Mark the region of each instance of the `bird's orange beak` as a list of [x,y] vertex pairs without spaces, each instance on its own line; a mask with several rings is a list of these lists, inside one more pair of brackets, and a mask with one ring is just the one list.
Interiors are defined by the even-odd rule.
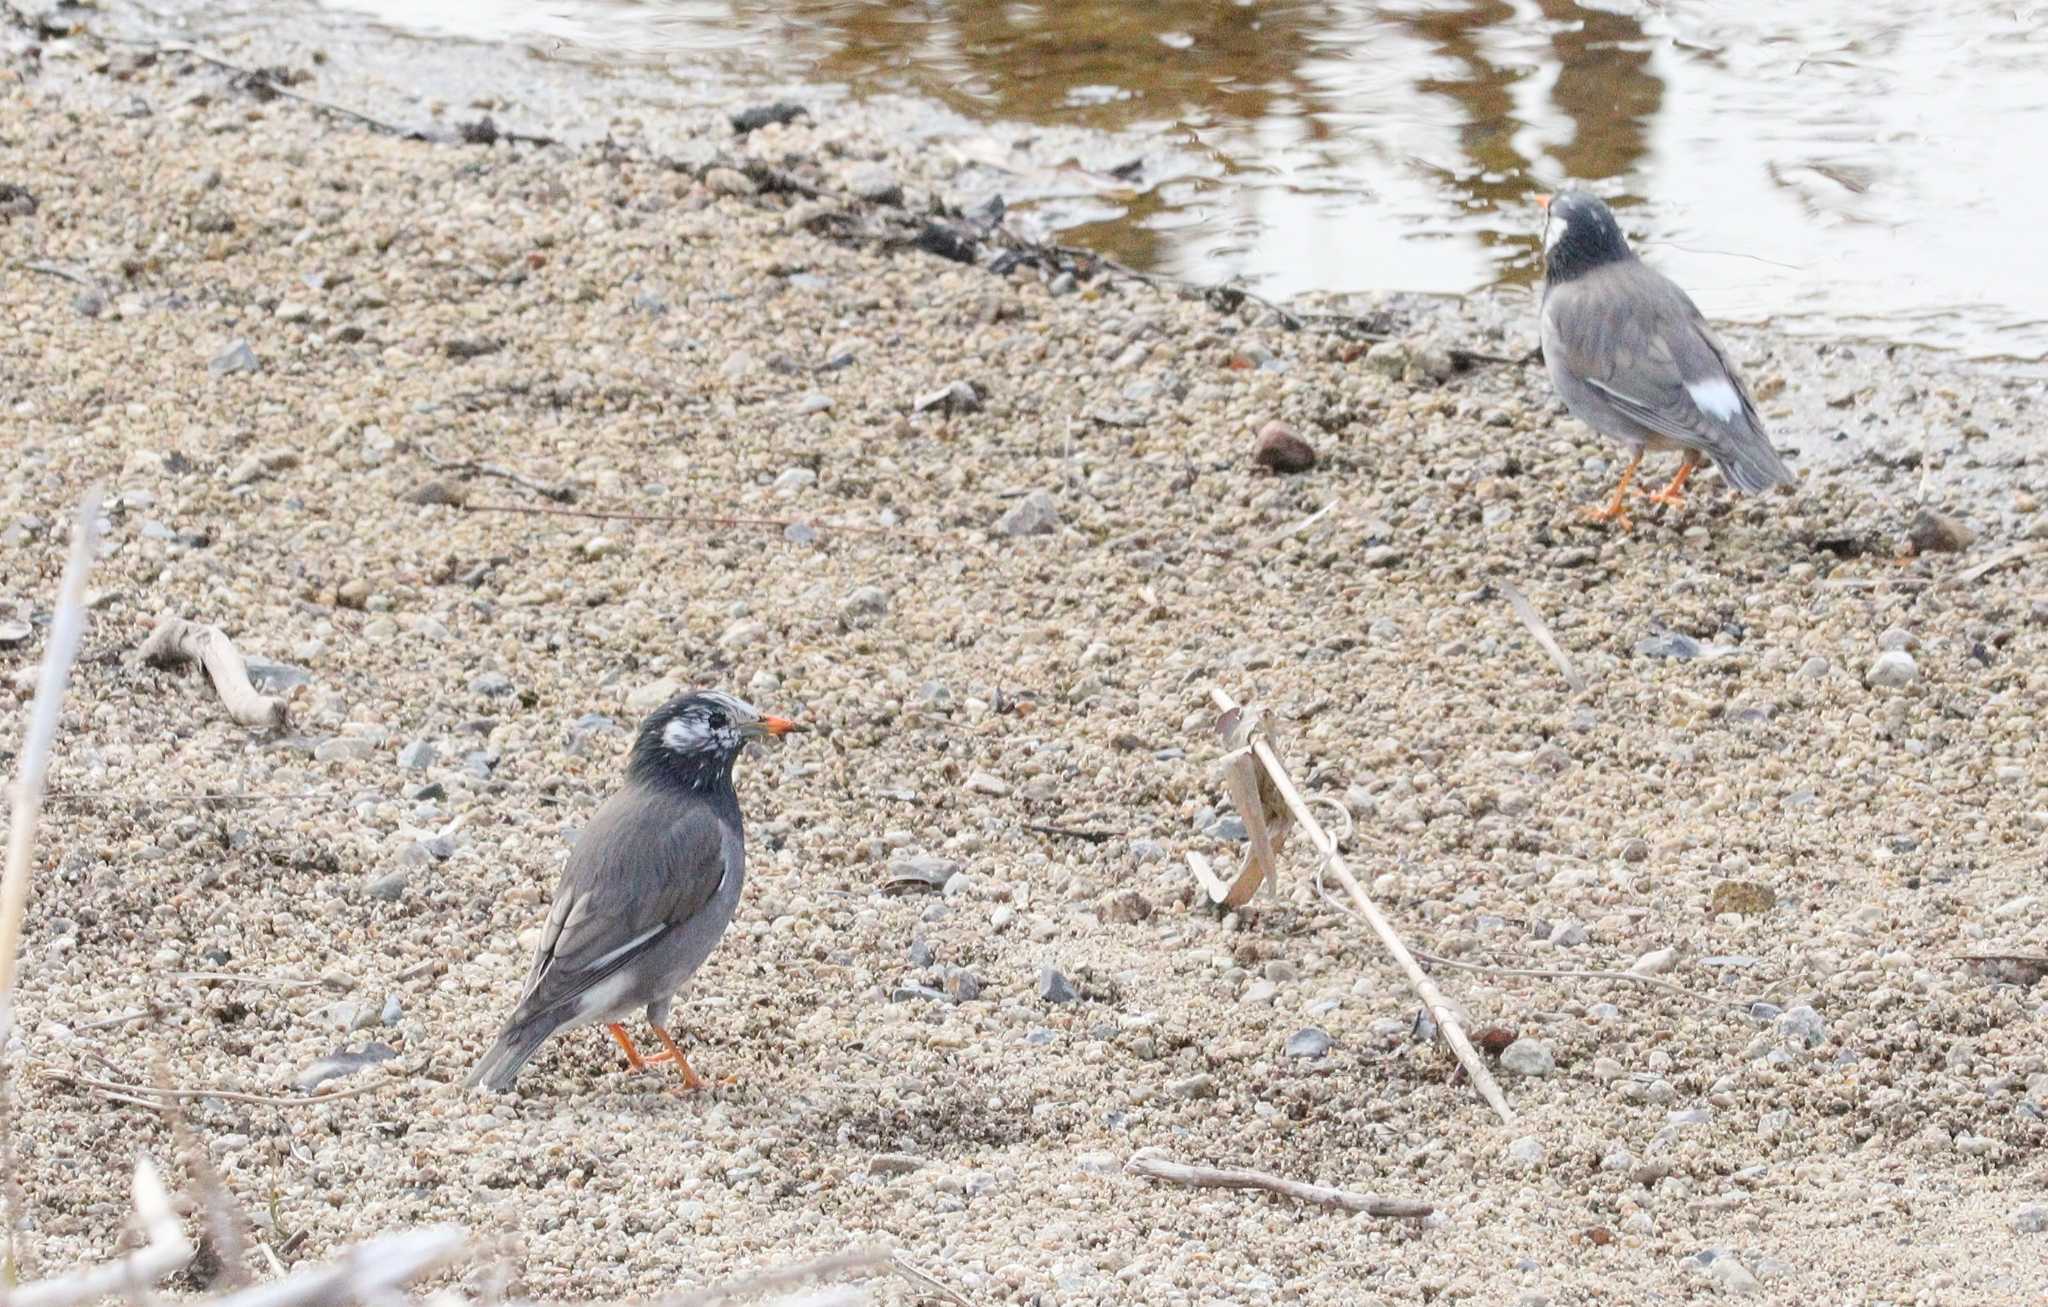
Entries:
[[1534,203],[1541,209],[1547,212],[1549,206],[1551,202],[1552,196],[1548,194],[1538,194],[1533,197]]
[[802,732],[808,728],[790,719],[773,716],[763,716],[757,725],[762,732],[780,738],[792,732]]

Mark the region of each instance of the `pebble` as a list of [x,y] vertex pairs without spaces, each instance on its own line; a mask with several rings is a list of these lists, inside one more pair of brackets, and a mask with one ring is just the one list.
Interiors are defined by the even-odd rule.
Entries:
[[1525,1168],[1530,1168],[1541,1165],[1545,1161],[1546,1151],[1542,1142],[1537,1136],[1523,1136],[1512,1141],[1505,1150],[1506,1159],[1514,1165]]
[[1500,1054],[1500,1064],[1505,1069],[1526,1077],[1541,1077],[1551,1075],[1555,1070],[1554,1056],[1548,1045],[1541,1041],[1523,1038],[1510,1043]]
[[1813,1007],[1801,1005],[1785,1010],[1775,1020],[1774,1027],[1778,1035],[1786,1041],[1809,1049],[1819,1047],[1826,1039],[1825,1021]]
[[1885,651],[1872,663],[1865,676],[1866,683],[1873,688],[1900,688],[1910,685],[1918,678],[1919,669],[1912,655],[1902,649]]
[[32,633],[32,628],[28,622],[12,619],[0,621],[0,647],[12,647],[27,643]]
[[387,873],[371,881],[366,889],[372,898],[382,901],[391,902],[398,901],[403,895],[409,884],[412,873],[411,867],[402,866],[397,870]]
[[2035,1234],[2048,1232],[2048,1204],[2031,1203],[2023,1205],[2014,1211],[2010,1219],[2010,1224],[2014,1231],[2021,1234]]
[[1275,473],[1289,474],[1308,471],[1316,465],[1317,457],[1314,448],[1284,423],[1276,420],[1268,422],[1260,429],[1254,451],[1254,463]]
[[872,624],[874,620],[887,614],[889,606],[889,595],[878,586],[869,585],[859,587],[846,596],[839,604],[839,617],[842,627],[852,629]]
[[1702,1265],[1706,1276],[1720,1291],[1731,1295],[1746,1296],[1761,1292],[1763,1286],[1745,1265],[1732,1256],[1725,1253],[1713,1256]]
[[739,171],[724,167],[713,167],[704,174],[705,185],[716,194],[731,196],[750,196],[757,193],[758,187],[754,181]]
[[1065,976],[1054,967],[1047,965],[1040,968],[1038,983],[1039,996],[1046,1002],[1057,1004],[1069,1004],[1077,1001],[1078,996]]
[[650,714],[681,692],[681,684],[675,680],[665,678],[639,687],[629,693],[625,702],[626,710],[636,716]]
[[432,767],[438,756],[438,751],[431,742],[424,740],[415,740],[408,743],[398,754],[398,765],[402,768],[410,770],[420,770]]
[[1009,537],[1019,537],[1053,533],[1060,526],[1060,516],[1053,497],[1046,490],[1035,490],[1026,495],[1001,514],[994,525],[998,534]]
[[995,797],[1005,797],[1011,794],[1012,788],[1008,783],[989,773],[976,771],[968,774],[963,787],[969,791]]
[[259,370],[260,364],[253,350],[245,340],[237,340],[209,361],[208,368],[210,374],[217,377],[246,372],[252,373]]
[[1214,1098],[1219,1090],[1213,1074],[1202,1072],[1171,1082],[1166,1086],[1167,1092],[1177,1097],[1192,1099]]
[[486,697],[500,697],[511,694],[514,687],[508,677],[496,672],[483,672],[472,678],[468,683],[471,693]]
[[965,414],[979,411],[983,406],[982,393],[972,384],[965,381],[956,381],[919,395],[913,401],[913,411],[921,413],[937,410],[952,414]]
[[311,1064],[293,1082],[300,1091],[310,1092],[328,1081],[343,1078],[397,1056],[396,1050],[383,1043],[373,1042],[358,1050],[341,1049]]
[[1332,1041],[1327,1032],[1317,1027],[1307,1027],[1296,1032],[1287,1039],[1284,1050],[1287,1056],[1302,1059],[1320,1059],[1332,1048]]
[[1923,509],[1917,515],[1909,530],[1908,541],[1916,553],[1952,553],[1967,550],[1977,537],[1976,532],[1956,518],[1932,509]]
[[846,177],[845,190],[868,203],[889,206],[901,205],[905,199],[903,186],[889,169],[877,164],[862,164],[850,170]]

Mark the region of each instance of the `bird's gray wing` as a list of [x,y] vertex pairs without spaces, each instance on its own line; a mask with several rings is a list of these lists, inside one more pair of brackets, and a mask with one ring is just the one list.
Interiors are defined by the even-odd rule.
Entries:
[[1553,288],[1545,303],[1549,342],[1561,350],[1564,365],[1594,388],[1623,415],[1648,430],[1721,460],[1739,457],[1759,446],[1769,452],[1769,440],[1747,391],[1695,305],[1681,289],[1653,269],[1633,260],[1604,267]]
[[727,830],[709,803],[678,803],[676,798],[635,789],[620,792],[600,808],[579,837],[564,872],[515,1021],[570,1004],[619,971],[705,907],[727,873]]

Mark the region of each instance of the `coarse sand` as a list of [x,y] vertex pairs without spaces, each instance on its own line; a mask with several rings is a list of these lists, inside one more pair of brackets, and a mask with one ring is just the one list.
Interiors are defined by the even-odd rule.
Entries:
[[[872,134],[856,109],[737,136],[707,124],[700,161],[674,167],[649,150],[407,141],[276,98],[192,57],[15,34],[0,75],[0,640],[0,741],[18,741],[77,495],[103,481],[108,526],[34,871],[8,1124],[24,1278],[116,1253],[138,1151],[192,1182],[167,1118],[68,1077],[294,1096],[309,1067],[345,1048],[393,1055],[322,1086],[372,1093],[290,1107],[198,1097],[184,1116],[263,1242],[316,1261],[381,1228],[458,1222],[480,1249],[447,1283],[557,1302],[648,1297],[858,1245],[890,1245],[975,1304],[1678,1303],[1731,1294],[1832,1304],[2041,1302],[2048,1291],[2048,1161],[2048,766],[2039,743],[2048,690],[2048,533],[2036,382],[1935,356],[1732,329],[1729,343],[1803,474],[1795,493],[1741,501],[1708,474],[1680,514],[1644,507],[1626,535],[1579,523],[1619,462],[1550,395],[1524,299],[1378,303],[1388,343],[1041,258],[970,266],[885,238],[947,191],[948,161]],[[660,1068],[634,1075],[598,1031],[558,1036],[507,1096],[459,1088],[514,999],[570,836],[617,781],[632,722],[669,689],[720,686],[818,729],[739,766],[752,865],[736,925],[677,1009],[713,1091],[686,1096]],[[1415,948],[1496,968],[1609,972],[1670,949],[1669,988],[1435,968],[1474,1027],[1518,1038],[1498,1073],[1521,1120],[1503,1128],[1416,1024],[1417,1002],[1359,923],[1318,899],[1308,851],[1291,849],[1279,895],[1226,917],[1196,901],[1185,855],[1240,857],[1217,769],[1210,686],[1269,706],[1303,787],[1350,813],[1349,860]],[[202,677],[142,668],[133,652],[161,612],[221,625],[273,684],[300,678],[282,734],[236,727]],[[1136,1150],[1437,1204],[1425,1221],[1384,1220],[1125,1175]],[[1923,505],[1969,524],[1967,549],[1907,558],[1903,541]],[[1503,595],[1519,586],[1589,685],[1574,693]],[[1272,422],[1315,449],[1311,470],[1275,476],[1251,457]],[[905,207],[837,200],[857,168],[893,176]],[[877,1302],[939,1301],[880,1277]]]

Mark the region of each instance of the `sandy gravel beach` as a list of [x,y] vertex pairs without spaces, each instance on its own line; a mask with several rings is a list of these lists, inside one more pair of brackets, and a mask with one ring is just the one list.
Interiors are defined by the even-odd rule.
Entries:
[[[161,1112],[111,1099],[78,1078],[295,1096],[312,1066],[343,1049],[390,1055],[322,1087],[372,1091],[319,1105],[193,1100],[186,1120],[263,1241],[315,1261],[382,1227],[457,1222],[485,1249],[448,1284],[557,1302],[649,1297],[852,1246],[889,1245],[973,1304],[1678,1303],[1746,1293],[1766,1302],[2008,1304],[2048,1300],[2048,756],[2048,515],[2035,382],[1931,355],[1733,330],[1729,342],[1804,475],[1794,494],[1739,501],[1708,475],[1681,516],[1645,509],[1630,535],[1578,524],[1618,470],[1613,451],[1562,412],[1538,366],[1527,300],[1381,304],[1382,342],[1046,260],[917,248],[958,161],[897,148],[850,110],[737,135],[718,115],[689,122],[691,152],[405,140],[274,97],[197,58],[11,32],[0,76],[0,749],[17,743],[78,494],[105,483],[107,535],[37,858],[10,1124],[25,1279],[117,1250],[137,1151],[192,1174]],[[713,1092],[687,1097],[588,1030],[556,1039],[504,1097],[459,1088],[513,1000],[571,835],[617,781],[631,723],[678,686],[718,685],[818,729],[739,765],[752,865],[737,923],[679,1008]],[[1356,920],[1316,899],[1310,855],[1293,851],[1280,897],[1226,918],[1197,902],[1185,855],[1240,856],[1215,763],[1211,685],[1276,712],[1298,780],[1350,816],[1347,856],[1415,948],[1501,969],[1613,972],[1668,949],[1667,986],[1435,969],[1474,1024],[1521,1040],[1498,1073],[1521,1121],[1504,1128],[1415,1025],[1417,1002]],[[284,732],[237,727],[203,678],[141,667],[134,649],[164,611],[220,626],[293,695]],[[1419,1223],[1154,1184],[1122,1172],[1137,1150],[1437,1204]],[[1503,596],[1524,591],[1587,684],[1575,692]],[[1311,469],[1277,475],[1252,455],[1276,422],[1314,449]],[[1915,555],[1906,538],[1924,508],[1967,528],[1963,550]],[[947,1301],[883,1276],[877,1302]]]

